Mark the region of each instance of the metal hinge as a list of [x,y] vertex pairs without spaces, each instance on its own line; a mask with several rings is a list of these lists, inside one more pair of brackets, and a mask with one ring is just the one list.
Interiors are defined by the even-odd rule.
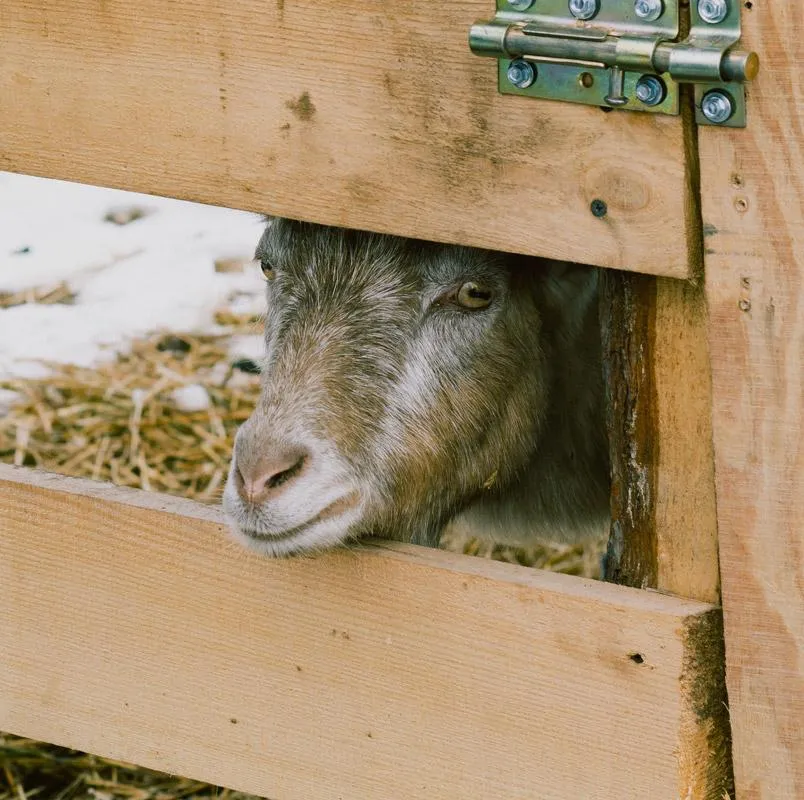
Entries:
[[472,53],[499,59],[499,92],[613,108],[667,114],[680,113],[679,83],[694,84],[695,115],[699,124],[746,127],[744,83],[755,79],[760,65],[757,54],[736,49],[741,37],[739,0],[689,0],[689,33],[684,41],[678,41],[681,27],[680,6],[685,0],[497,0],[497,12],[493,20],[473,24],[469,35]]

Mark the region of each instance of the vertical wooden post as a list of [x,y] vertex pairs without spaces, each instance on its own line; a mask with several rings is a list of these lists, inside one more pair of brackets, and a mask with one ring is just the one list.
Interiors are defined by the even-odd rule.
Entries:
[[[711,387],[703,284],[607,271],[602,277],[601,316],[612,473],[612,526],[606,558],[605,579],[619,583],[661,590],[718,603],[719,579],[711,420]],[[707,736],[704,750],[712,777],[705,786],[681,788],[679,797],[703,797],[722,800],[732,797],[733,779],[726,699],[722,620],[720,615],[708,641],[708,657],[718,665],[712,682],[699,688],[708,710]]]
[[758,51],[763,62],[759,78],[749,89],[747,130],[703,128],[699,131],[703,219],[706,238],[706,274],[714,400],[713,413],[728,688],[738,800],[801,800],[804,796],[804,79],[804,15],[799,0],[758,0],[742,9],[744,45]]
[[606,560],[606,579],[627,585],[658,589],[714,603],[719,601],[717,534],[710,413],[711,393],[703,288],[701,284],[606,271],[603,276],[601,306],[612,465],[612,528]]

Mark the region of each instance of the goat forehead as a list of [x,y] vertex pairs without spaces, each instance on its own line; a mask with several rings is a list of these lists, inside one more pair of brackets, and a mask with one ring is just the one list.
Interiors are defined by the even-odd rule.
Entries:
[[362,232],[275,219],[267,227],[257,248],[257,257],[264,258],[297,279],[308,279],[331,291],[338,288],[344,291],[356,285],[372,284],[379,293],[391,291],[395,288],[420,289],[433,285],[446,285],[471,277],[504,280],[506,272],[498,257],[484,251],[458,246],[416,242],[393,236]]
[[295,269],[312,264],[325,267],[329,264],[334,265],[348,260],[369,261],[391,258],[402,253],[405,248],[405,240],[396,237],[290,221],[277,218],[268,224],[257,247],[257,257],[264,258],[280,267]]
[[294,253],[278,266],[280,276],[278,283],[279,295],[298,300],[303,298],[317,306],[332,306],[338,304],[359,305],[365,303],[372,304],[404,299],[417,292],[421,288],[422,276],[415,262],[379,248],[357,252],[319,251]]
[[347,351],[362,347],[363,357],[367,357],[375,345],[388,359],[388,348],[394,343],[397,348],[401,346],[401,338],[409,334],[420,304],[416,288],[398,274],[388,275],[349,269],[330,274],[322,267],[309,273],[279,276],[271,289],[266,322],[266,336],[269,341],[284,329],[283,349],[298,347],[302,341],[316,341],[318,349],[331,345],[345,345]]
[[434,251],[429,258],[423,259],[420,265],[423,278],[431,284],[448,285],[463,280],[474,279],[496,283],[506,282],[509,273],[499,256],[480,250],[456,246],[444,246]]
[[415,273],[396,267],[389,270],[388,265],[364,263],[318,263],[314,262],[289,270],[278,278],[268,309],[283,309],[299,322],[303,322],[305,317],[315,317],[318,325],[323,321],[343,321],[359,328],[364,326],[370,321],[400,314],[414,305],[419,289],[419,282]]

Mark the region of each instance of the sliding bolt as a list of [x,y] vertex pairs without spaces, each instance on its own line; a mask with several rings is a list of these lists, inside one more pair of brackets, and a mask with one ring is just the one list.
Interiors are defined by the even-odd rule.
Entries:
[[509,6],[518,11],[525,11],[532,5],[534,0],[507,0]]
[[535,81],[537,76],[536,69],[532,64],[522,59],[517,59],[511,62],[507,70],[507,77],[511,84],[517,88],[521,89],[525,89],[531,86]]
[[724,123],[730,119],[734,112],[734,104],[730,96],[724,92],[719,90],[711,90],[703,98],[701,104],[701,112],[706,119],[714,124],[720,124]]
[[583,20],[590,20],[598,14],[600,6],[600,0],[569,0],[569,8],[570,12],[576,19]]
[[724,21],[728,14],[729,8],[727,0],[698,0],[698,13],[702,20],[709,24],[716,24]]
[[649,22],[657,20],[662,14],[664,10],[663,4],[663,0],[635,0],[634,5],[634,11],[637,17],[644,21]]

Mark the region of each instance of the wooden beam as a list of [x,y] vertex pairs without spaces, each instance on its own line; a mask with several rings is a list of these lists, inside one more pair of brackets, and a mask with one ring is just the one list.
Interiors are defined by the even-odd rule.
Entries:
[[711,423],[711,383],[703,283],[608,272],[603,275],[601,314],[608,395],[608,423],[612,469],[612,527],[606,559],[606,579],[617,583],[660,590],[713,603],[719,602],[718,547]]
[[[356,0],[299,0],[264,3],[256,0],[148,0],[89,3],[78,0],[6,0],[0,4],[2,63],[0,70],[0,169],[117,187],[346,226],[674,276],[686,276],[695,237],[689,226],[690,188],[687,182],[683,128],[678,118],[638,113],[602,114],[600,109],[498,95],[496,61],[471,55],[466,41],[471,23],[494,12],[489,0],[415,0],[390,7]],[[593,200],[604,200],[608,211],[602,219],[590,212]]]
[[749,88],[747,130],[703,128],[699,131],[714,402],[714,425],[720,546],[730,714],[733,728],[737,800],[800,800],[804,795],[804,204],[804,50],[804,16],[796,0],[746,3],[742,14],[745,47],[758,50],[763,63],[758,81]]
[[284,800],[342,797],[458,798],[613,798],[676,797],[720,800],[728,782],[718,609],[697,602],[413,546],[383,544],[311,558],[273,561],[251,556],[228,542],[217,512],[190,502],[0,465],[0,729]]

